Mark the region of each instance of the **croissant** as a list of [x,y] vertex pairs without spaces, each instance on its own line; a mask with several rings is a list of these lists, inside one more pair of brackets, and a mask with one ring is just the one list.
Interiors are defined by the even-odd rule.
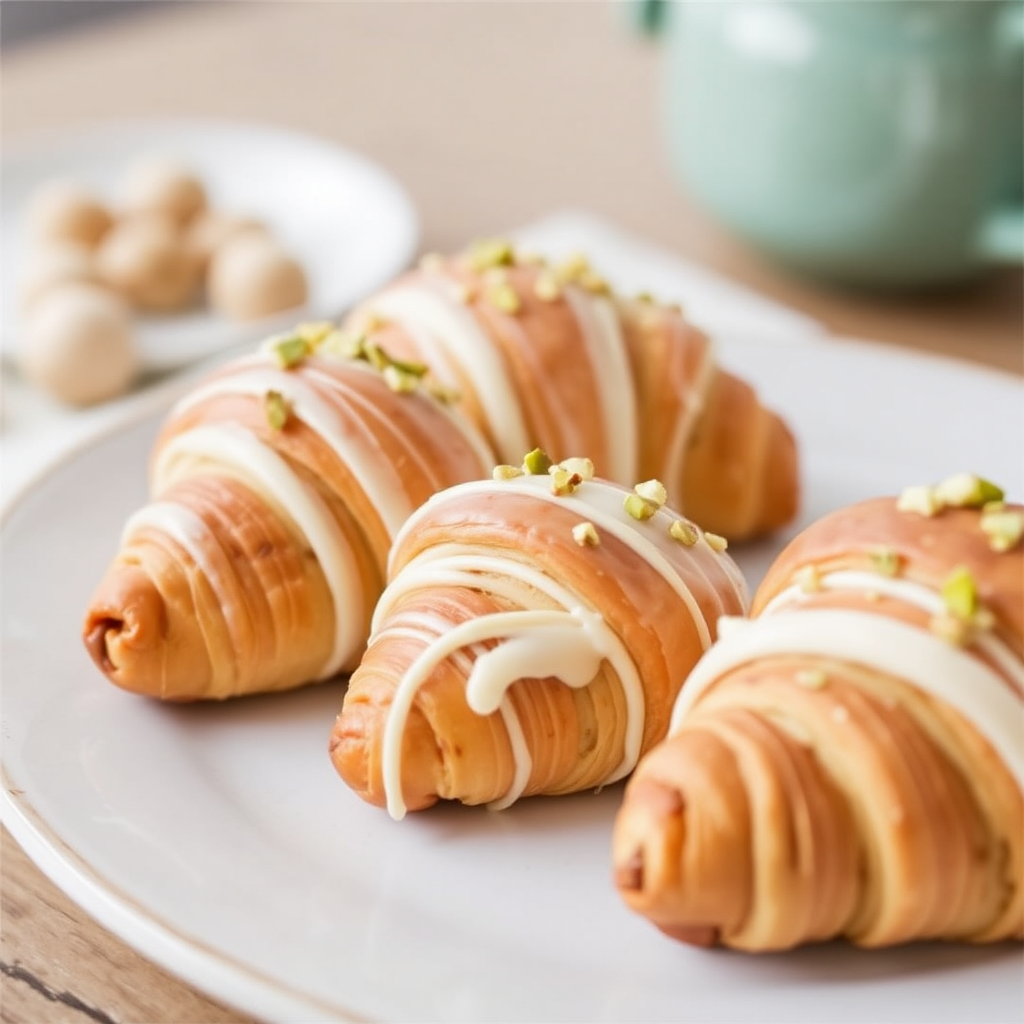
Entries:
[[478,426],[502,463],[516,463],[524,453],[538,446],[558,460],[584,450],[590,455],[599,475],[628,486],[639,479],[659,478],[667,488],[669,503],[713,532],[737,541],[774,530],[795,516],[799,492],[796,448],[791,434],[780,418],[760,405],[753,388],[718,367],[710,340],[686,320],[677,306],[660,306],[644,295],[633,301],[617,296],[581,255],[555,267],[538,258],[519,257],[507,241],[482,242],[453,260],[428,255],[417,269],[356,309],[347,324],[402,358],[429,365],[438,379],[461,396],[460,409]]
[[631,772],[640,754],[665,734],[673,701],[686,672],[713,640],[718,615],[742,612],[747,602],[745,582],[719,539],[665,508],[663,487],[651,480],[633,492],[594,477],[591,460],[570,459],[547,474],[497,470],[500,478],[459,485],[434,496],[402,527],[392,552],[388,585],[375,611],[370,645],[352,678],[329,742],[332,761],[345,782],[367,801],[386,807],[395,819],[444,799],[503,808],[525,795],[566,793],[611,783]]
[[934,488],[910,488],[898,499],[875,499],[831,514],[805,530],[778,558],[755,595],[751,620],[722,620],[719,641],[698,663],[677,700],[669,737],[643,760],[627,787],[613,833],[614,878],[623,900],[671,936],[690,943],[766,952],[840,936],[870,948],[929,938],[985,942],[1024,937],[1024,626],[1024,506],[1002,504],[999,491],[978,477],[961,474]]
[[[297,358],[287,354],[301,337],[282,339],[218,372],[175,406],[156,441],[151,468],[152,501],[127,520],[120,551],[91,599],[82,634],[91,655],[112,681],[127,689],[166,699],[222,698],[253,692],[284,689],[354,668],[363,649],[373,605],[382,590],[389,541],[410,513],[439,488],[480,476],[492,457],[470,424],[424,389],[396,390],[368,362],[321,353]],[[330,338],[325,327],[312,332]]]
[[433,258],[354,312],[347,332],[316,324],[270,342],[265,351],[229,366],[174,408],[154,448],[150,504],[130,519],[116,558],[90,601],[83,629],[86,646],[102,672],[125,689],[169,699],[219,698],[290,687],[354,668],[365,645],[372,609],[384,585],[388,546],[406,516],[433,492],[481,476],[499,458],[511,463],[539,444],[561,453],[592,449],[600,471],[627,484],[641,477],[663,477],[670,497],[708,528],[737,539],[774,528],[794,515],[798,491],[795,443],[780,419],[760,405],[751,388],[716,367],[709,342],[673,308],[617,298],[581,259],[557,269],[518,259],[506,243],[492,241],[451,260]]

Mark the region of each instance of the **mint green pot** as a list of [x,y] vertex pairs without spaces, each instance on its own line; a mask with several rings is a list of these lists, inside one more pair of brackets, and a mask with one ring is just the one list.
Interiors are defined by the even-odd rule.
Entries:
[[855,285],[901,287],[940,285],[973,276],[993,260],[1024,260],[1024,215],[1021,210],[1024,150],[1024,3],[999,0],[783,0],[678,2],[629,3],[630,14],[667,37],[667,127],[673,160],[689,193],[722,222],[769,255],[812,275]]

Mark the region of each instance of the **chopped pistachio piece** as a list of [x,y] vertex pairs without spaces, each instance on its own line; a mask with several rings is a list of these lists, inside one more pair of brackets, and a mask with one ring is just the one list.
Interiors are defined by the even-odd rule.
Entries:
[[996,485],[974,474],[965,474],[952,475],[935,488],[938,499],[947,505],[958,507],[980,507],[988,502],[1004,500],[1004,491]]
[[594,479],[594,467],[593,463],[589,458],[581,457],[570,457],[559,463],[560,468],[564,469],[572,473],[577,474],[585,481]]
[[988,608],[979,606],[974,615],[972,623],[977,630],[986,631],[992,630],[995,626],[996,620],[994,613]]
[[633,518],[640,521],[647,520],[654,516],[658,510],[658,506],[652,502],[638,494],[634,493],[626,496],[624,500],[624,510]]
[[502,464],[495,466],[492,472],[492,478],[499,481],[512,479],[524,475],[524,470],[520,467]]
[[573,527],[572,532],[573,537],[577,544],[581,546],[587,546],[594,547],[600,545],[600,538],[596,529],[592,523],[588,521],[583,521]]
[[577,252],[561,263],[557,268],[556,272],[559,279],[564,282],[577,282],[582,275],[590,271],[589,260],[582,254]]
[[474,270],[483,271],[490,267],[513,265],[515,261],[515,254],[513,246],[507,239],[488,239],[475,243],[469,252],[469,262]]
[[795,578],[800,590],[805,593],[809,593],[816,592],[821,590],[821,579],[820,574],[816,566],[812,565],[804,565],[796,574]]
[[279,365],[283,368],[291,368],[301,363],[306,356],[310,354],[310,345],[305,339],[297,335],[292,335],[276,339],[271,346],[271,350]]
[[828,680],[826,672],[821,669],[806,669],[795,672],[795,679],[799,685],[812,689],[819,689],[825,686]]
[[498,309],[509,314],[514,314],[520,311],[522,303],[518,294],[511,285],[506,283],[490,287],[486,294],[489,301]]
[[551,490],[554,495],[561,496],[572,494],[582,481],[582,476],[559,467],[553,467],[549,470],[551,478]]
[[393,362],[383,347],[376,343],[368,340],[364,340],[363,349],[363,357],[377,370],[382,371]]
[[461,394],[457,389],[436,381],[431,381],[426,384],[426,391],[435,399],[445,405],[451,405],[456,403],[461,399]]
[[897,509],[902,512],[916,513],[926,517],[931,517],[937,514],[943,508],[943,503],[939,498],[934,488],[926,486],[911,486],[905,488],[897,500]]
[[634,488],[635,493],[654,504],[659,508],[665,505],[667,498],[667,491],[663,484],[656,478],[636,484]]
[[997,512],[1005,511],[1006,505],[1002,499],[997,501],[990,501],[985,503],[982,507],[983,513]]
[[655,301],[654,297],[649,291],[641,291],[635,297],[636,301],[646,304],[653,304]]
[[419,265],[420,269],[429,273],[435,273],[443,269],[445,262],[444,258],[440,253],[434,252],[425,254],[420,260]]
[[674,539],[687,547],[692,547],[697,541],[700,535],[698,529],[691,523],[682,519],[672,521],[669,527],[669,535]]
[[980,523],[981,528],[989,540],[989,547],[996,552],[1007,552],[1016,546],[1024,535],[1024,513],[1014,510],[1003,511],[983,512]]
[[295,334],[307,342],[310,346],[314,348],[321,344],[328,335],[337,330],[337,326],[329,321],[300,323],[296,328]]
[[705,532],[704,537],[709,546],[717,553],[724,553],[729,545],[727,539],[717,534]]
[[929,623],[929,628],[931,632],[952,645],[959,646],[964,646],[971,641],[973,633],[971,623],[947,613],[943,613],[932,617]]
[[271,390],[266,393],[264,400],[264,408],[267,421],[273,430],[278,431],[282,430],[288,421],[291,410],[290,404],[280,392],[275,390]]
[[607,281],[594,271],[589,270],[579,275],[578,282],[580,286],[589,292],[600,295],[610,295],[611,289]]
[[410,393],[417,390],[420,378],[416,375],[405,371],[393,362],[383,366],[382,373],[383,379],[390,389],[397,393]]
[[337,329],[332,331],[321,340],[318,347],[318,351],[329,354],[336,355],[349,359],[360,359],[365,358],[364,348],[365,340],[364,336]]
[[415,362],[396,359],[392,358],[389,363],[402,372],[418,378],[424,377],[427,373],[429,369],[425,364]]
[[901,557],[895,549],[887,547],[875,547],[868,552],[868,557],[875,571],[884,576],[894,577],[899,574],[901,566]]
[[561,288],[558,280],[553,274],[547,273],[542,273],[537,278],[534,285],[534,292],[537,297],[543,301],[548,302],[556,301],[561,295]]
[[977,585],[970,571],[964,566],[958,566],[949,575],[942,584],[941,593],[947,611],[958,618],[965,620],[971,620],[978,609]]
[[536,448],[524,457],[523,463],[523,467],[526,473],[532,475],[539,475],[546,474],[552,465],[551,460],[541,448]]

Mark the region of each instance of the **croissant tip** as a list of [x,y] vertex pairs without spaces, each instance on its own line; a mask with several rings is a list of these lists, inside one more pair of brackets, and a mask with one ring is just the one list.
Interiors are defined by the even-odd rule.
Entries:
[[644,879],[644,862],[642,850],[638,848],[630,857],[615,866],[614,873],[614,881],[617,888],[625,892],[638,892],[643,889]]

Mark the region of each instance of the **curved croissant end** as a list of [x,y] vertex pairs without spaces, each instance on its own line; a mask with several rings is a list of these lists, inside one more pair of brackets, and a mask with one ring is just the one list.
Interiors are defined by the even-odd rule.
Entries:
[[754,599],[754,620],[722,623],[721,639],[692,672],[676,706],[670,737],[643,760],[629,786],[615,827],[615,882],[627,903],[670,934],[687,941],[716,942],[746,950],[775,950],[842,935],[866,947],[933,938],[985,942],[1024,937],[1024,743],[1020,727],[1024,697],[1024,508],[949,508],[926,515],[886,498],[834,513],[804,532],[777,560]]
[[152,468],[153,500],[127,521],[119,554],[94,593],[82,632],[96,664],[119,686],[145,694],[179,700],[218,698],[292,687],[354,668],[365,645],[373,605],[382,590],[389,542],[409,513],[439,487],[481,475],[490,456],[469,425],[422,390],[396,391],[370,366],[317,354],[285,369],[269,351],[236,362],[201,385],[172,412],[155,446]]
[[668,712],[686,672],[712,640],[716,618],[745,608],[746,590],[735,564],[697,528],[663,507],[633,518],[623,505],[630,492],[604,481],[579,477],[558,494],[559,477],[545,474],[463,484],[437,495],[412,517],[395,542],[388,586],[378,606],[369,648],[353,677],[329,744],[332,760],[345,781],[367,801],[386,806],[395,818],[443,799],[505,807],[522,795],[565,793],[606,784],[628,775],[640,754],[666,733]]

